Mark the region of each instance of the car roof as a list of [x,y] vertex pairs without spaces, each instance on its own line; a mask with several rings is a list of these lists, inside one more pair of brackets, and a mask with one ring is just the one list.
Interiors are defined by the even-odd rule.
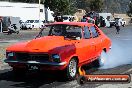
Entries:
[[47,24],[48,25],[60,24],[73,25],[83,26],[88,25],[88,26],[93,25],[92,23],[82,22],[56,22]]

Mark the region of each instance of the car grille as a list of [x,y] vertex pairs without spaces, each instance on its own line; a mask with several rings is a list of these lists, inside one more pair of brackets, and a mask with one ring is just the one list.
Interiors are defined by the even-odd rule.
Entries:
[[21,53],[16,53],[16,56],[17,60],[26,61],[36,61],[43,62],[41,61],[45,62],[43,61],[49,61],[49,55],[47,54],[35,54]]

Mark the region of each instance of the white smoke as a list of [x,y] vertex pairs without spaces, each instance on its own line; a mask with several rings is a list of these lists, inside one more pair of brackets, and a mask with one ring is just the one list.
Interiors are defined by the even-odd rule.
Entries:
[[117,41],[113,41],[112,45],[112,49],[107,53],[107,57],[105,61],[105,64],[99,69],[103,69],[114,68],[114,67],[126,64],[131,64],[132,62],[132,50],[131,46],[130,41],[128,41],[122,40],[124,41],[120,40],[122,41],[118,40],[119,41],[115,40]]

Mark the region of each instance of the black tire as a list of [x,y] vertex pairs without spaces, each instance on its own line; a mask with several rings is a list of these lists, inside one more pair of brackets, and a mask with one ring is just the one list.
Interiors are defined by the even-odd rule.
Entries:
[[77,83],[80,85],[84,85],[87,81],[86,77],[82,76],[79,76],[77,80]]
[[[74,80],[76,77],[78,72],[77,69],[78,71],[77,66],[77,60],[73,58],[73,59],[70,60],[68,65],[66,69],[67,73],[67,76],[68,80]],[[73,67],[71,66],[74,65]]]
[[112,28],[112,24],[110,24],[110,28]]
[[18,34],[19,34],[19,31],[15,32]]
[[14,76],[18,77],[22,77],[25,76],[27,71],[26,70],[26,69],[13,68],[13,70]]
[[100,56],[99,56],[97,60],[94,61],[94,65],[95,67],[99,67],[103,66],[107,57],[107,55],[105,51],[102,51]]
[[11,30],[10,32],[9,30],[7,34],[9,35],[12,34]]
[[125,23],[121,26],[125,27]]

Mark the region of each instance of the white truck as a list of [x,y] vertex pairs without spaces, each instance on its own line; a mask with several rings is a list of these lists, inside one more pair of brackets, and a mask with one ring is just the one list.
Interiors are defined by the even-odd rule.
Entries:
[[115,22],[116,20],[120,20],[122,26],[124,27],[126,25],[126,21],[122,18],[115,18]]

